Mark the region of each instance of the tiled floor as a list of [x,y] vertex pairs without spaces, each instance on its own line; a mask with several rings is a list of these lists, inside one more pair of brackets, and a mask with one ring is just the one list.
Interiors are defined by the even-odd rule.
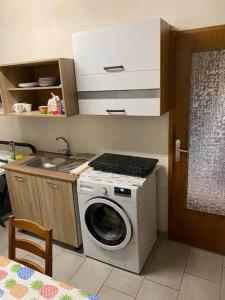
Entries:
[[[186,245],[166,240],[160,239],[157,243],[147,262],[141,275],[134,274],[85,257],[82,253],[78,253],[62,248],[58,245],[54,245],[53,250],[53,276],[54,278],[68,283],[76,287],[97,295],[104,300],[176,300],[174,299],[183,300],[225,300],[225,261],[222,256],[217,254],[190,247]],[[7,256],[7,229],[0,228],[0,255]],[[18,255],[28,257],[27,253],[20,250]],[[38,242],[43,243],[42,241],[32,238]],[[32,260],[38,259],[31,255]],[[24,234],[18,233],[22,236]]]

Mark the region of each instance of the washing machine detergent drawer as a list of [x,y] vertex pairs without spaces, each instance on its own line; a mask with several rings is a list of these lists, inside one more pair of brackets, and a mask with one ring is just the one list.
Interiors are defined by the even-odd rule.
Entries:
[[77,193],[80,194],[93,196],[97,194],[98,192],[97,186],[93,183],[82,182],[81,180],[79,181],[77,181]]

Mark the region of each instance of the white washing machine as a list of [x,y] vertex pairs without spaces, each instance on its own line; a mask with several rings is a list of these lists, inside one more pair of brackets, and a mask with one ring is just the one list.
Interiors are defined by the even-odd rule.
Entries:
[[156,240],[157,235],[156,222],[156,167],[147,178],[141,178],[98,171],[91,170],[81,175],[77,182],[77,187],[78,197],[84,253],[88,256],[107,263],[139,274]]

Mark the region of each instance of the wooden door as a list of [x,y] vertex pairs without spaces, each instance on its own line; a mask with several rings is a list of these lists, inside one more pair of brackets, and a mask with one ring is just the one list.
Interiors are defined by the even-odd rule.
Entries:
[[[225,254],[225,126],[225,30],[225,25],[208,28],[179,32],[175,35],[174,48],[173,77],[173,107],[170,120],[170,194],[169,217],[169,233],[171,238],[198,247]],[[184,152],[178,151],[180,147]]]
[[21,218],[31,220],[36,222],[42,224],[40,209],[38,198],[37,188],[36,181],[34,176],[27,175],[10,171],[6,171],[6,175],[8,188],[12,207],[13,213],[17,218]]
[[53,180],[45,178],[36,177],[38,189],[39,200],[43,222],[43,226],[51,228],[53,232],[53,239],[78,247],[79,246],[78,241],[76,224],[75,211],[74,199],[73,192],[73,187],[71,183],[69,183],[57,180]]

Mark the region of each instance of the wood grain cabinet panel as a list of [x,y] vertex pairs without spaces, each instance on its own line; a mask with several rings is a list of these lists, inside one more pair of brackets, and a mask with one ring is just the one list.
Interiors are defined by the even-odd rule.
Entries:
[[40,224],[42,224],[41,214],[40,209],[38,197],[36,180],[34,176],[27,175],[14,172],[10,171],[6,171],[6,175],[8,188],[12,207],[13,213],[17,218],[23,218],[34,221]]
[[36,177],[37,184],[38,190],[38,195],[41,211],[43,226],[52,228],[53,232],[53,239],[58,240],[58,241],[78,247],[78,243],[76,223],[74,201],[73,188],[72,184],[57,180],[53,180],[45,178]]

